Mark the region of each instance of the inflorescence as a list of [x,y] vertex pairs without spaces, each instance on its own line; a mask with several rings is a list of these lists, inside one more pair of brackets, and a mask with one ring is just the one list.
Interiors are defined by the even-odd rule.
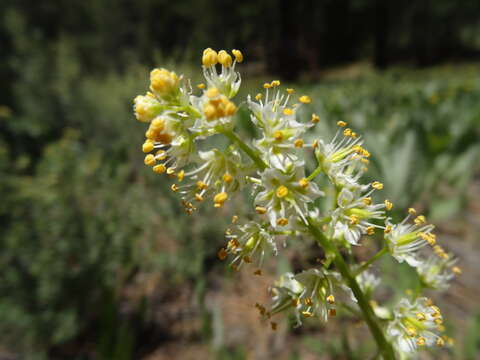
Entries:
[[[314,113],[308,122],[299,121],[298,111],[313,100],[307,95],[297,96],[294,89],[282,89],[280,81],[276,80],[263,84],[263,91],[253,97],[249,96],[245,103],[259,136],[251,141],[243,141],[234,130],[238,105],[232,101],[239,89],[242,80],[235,67],[245,59],[239,50],[217,52],[209,48],[203,52],[202,66],[205,83],[197,84],[195,92],[188,81],[167,69],[154,69],[150,74],[150,91],[134,99],[135,118],[148,125],[142,150],[145,154],[144,163],[156,173],[165,174],[174,180],[170,190],[179,194],[185,211],[191,215],[202,202],[209,202],[216,208],[220,208],[244,188],[249,188],[252,194],[251,217],[243,223],[234,215],[231,228],[226,231],[227,244],[217,253],[221,260],[231,257],[231,266],[238,271],[242,266],[255,265],[253,273],[259,276],[265,256],[278,254],[278,239],[297,236],[318,241],[325,251],[327,257],[319,266],[296,274],[286,272],[271,288],[272,306],[256,305],[262,316],[269,319],[280,312],[291,312],[299,326],[305,318],[316,317],[323,321],[336,315],[339,299],[347,309],[362,313],[374,334],[374,322],[383,333],[375,337],[381,348],[383,336],[404,358],[413,355],[419,347],[448,345],[452,340],[443,334],[443,319],[439,309],[428,299],[418,294],[400,300],[391,311],[370,299],[380,280],[368,270],[370,264],[384,254],[389,254],[399,262],[405,262],[417,270],[422,288],[445,290],[453,277],[461,272],[454,258],[438,244],[433,225],[427,223],[426,218],[411,208],[403,222],[394,223],[388,213],[394,205],[388,200],[375,202],[376,193],[384,188],[381,182],[362,183],[361,178],[368,169],[370,154],[363,146],[363,139],[343,121],[337,122],[338,130],[329,142],[319,138],[310,143],[303,139],[304,134],[321,119]],[[339,249],[348,253],[366,236],[382,235],[385,247],[369,262],[347,268]],[[320,188],[317,177],[323,177],[335,193],[335,204],[321,214],[319,203],[329,188]],[[230,141],[226,148],[218,148],[206,140],[215,135],[223,136]],[[305,162],[309,152],[317,161],[317,168],[308,174]],[[389,357],[387,350],[381,349],[385,358]]]

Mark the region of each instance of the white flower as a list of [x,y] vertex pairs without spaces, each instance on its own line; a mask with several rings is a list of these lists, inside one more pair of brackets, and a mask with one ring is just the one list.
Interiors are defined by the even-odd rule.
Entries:
[[308,204],[323,194],[315,183],[308,181],[304,176],[304,171],[303,164],[299,164],[295,166],[291,165],[284,171],[275,168],[265,170],[261,175],[261,190],[257,195],[255,199],[255,203],[257,207],[257,212],[262,213],[266,212],[273,227],[280,226],[287,226],[290,222],[289,218],[294,218],[299,217],[306,223],[305,217],[308,212]]
[[377,277],[371,272],[366,270],[356,276],[356,279],[359,285],[363,292],[367,294],[367,296],[371,295],[380,283],[380,279]]
[[419,266],[421,263],[418,252],[420,249],[429,244],[432,246],[436,243],[436,239],[435,235],[431,233],[435,226],[426,223],[425,217],[422,215],[416,217],[413,224],[407,223],[410,217],[414,215],[414,210],[410,209],[409,215],[399,224],[394,224],[390,223],[390,219],[386,219],[385,232],[384,236],[389,253],[398,261],[401,262],[406,261],[410,266],[415,267]]
[[445,290],[450,286],[449,282],[461,271],[458,267],[453,265],[457,262],[457,259],[451,256],[441,257],[435,254],[431,254],[426,261],[420,263],[416,269],[423,284],[428,287],[438,290]]
[[228,198],[228,194],[236,191],[240,188],[244,181],[243,168],[240,155],[234,148],[230,147],[226,151],[222,152],[217,149],[204,152],[199,152],[199,157],[198,161],[200,164],[197,168],[189,172],[183,173],[179,177],[179,181],[186,179],[186,184],[179,186],[174,184],[171,189],[182,194],[183,203],[188,213],[194,210],[193,202],[202,202],[205,198],[213,197],[215,207],[221,207]]
[[394,318],[389,324],[387,328],[387,334],[391,339],[399,352],[408,354],[417,351],[418,346],[430,346],[434,345],[443,346],[446,340],[437,333],[443,330],[443,321],[441,313],[438,307],[432,304],[431,300],[423,297],[418,299],[412,304],[408,299],[402,299],[396,306],[394,310]]
[[227,239],[229,239],[226,249],[222,249],[219,253],[220,258],[224,257],[228,254],[232,254],[234,257],[231,263],[234,266],[239,270],[243,263],[254,263],[259,267],[261,267],[266,253],[272,253],[277,256],[278,251],[274,233],[267,223],[262,225],[254,221],[251,221],[245,224],[237,226],[236,231],[227,233]]
[[[257,102],[252,100],[249,95],[247,102],[249,108],[252,112],[251,118],[253,123],[261,130],[263,137],[254,142],[254,146],[261,151],[262,157],[267,163],[271,162],[274,167],[283,168],[298,158],[295,155],[298,148],[303,147],[303,141],[299,138],[304,132],[310,128],[313,124],[307,124],[296,121],[296,114],[299,104],[289,105],[290,94],[284,95],[279,91],[275,89],[279,84],[279,81],[274,81],[270,84],[266,84],[266,95],[263,101],[261,96],[257,95]],[[269,89],[275,93],[269,99]]]
[[[297,326],[302,325],[301,317],[319,317],[322,321],[327,321],[328,316],[336,316],[335,304],[336,302],[334,294],[340,289],[348,291],[346,286],[341,283],[341,278],[339,274],[335,272],[325,270],[321,268],[307,270],[295,275],[288,273],[281,277],[272,290],[274,295],[272,299],[273,303],[269,314],[272,315],[284,311],[293,311],[297,322]],[[353,299],[351,293],[348,294]]]
[[[224,95],[228,98],[232,98],[236,95],[241,84],[241,78],[239,73],[235,71],[235,66],[237,62],[243,62],[243,56],[239,50],[233,50],[234,60],[232,58],[226,51],[222,50],[217,54],[214,50],[209,48],[204,51],[203,60],[203,73],[209,87],[216,88]],[[220,62],[221,68],[221,72],[217,73],[216,64]]]
[[358,188],[352,191],[344,187],[340,193],[337,200],[338,207],[333,211],[332,216],[331,225],[334,229],[334,233],[333,237],[340,240],[344,239],[350,244],[357,245],[362,234],[373,234],[376,228],[384,228],[376,224],[371,221],[386,218],[383,209],[387,206],[383,203],[379,204],[373,204],[370,196],[375,189],[372,189],[365,194]]

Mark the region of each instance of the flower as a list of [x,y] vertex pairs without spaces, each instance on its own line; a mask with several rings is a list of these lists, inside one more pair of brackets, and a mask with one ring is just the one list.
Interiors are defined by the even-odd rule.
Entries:
[[373,274],[372,272],[368,271],[364,271],[355,277],[359,285],[363,292],[367,294],[367,296],[372,294],[377,287],[380,283],[380,279]]
[[[241,78],[239,73],[235,71],[235,64],[243,61],[243,54],[238,50],[232,50],[235,59],[233,62],[231,56],[224,50],[220,50],[218,53],[210,48],[204,50],[202,59],[203,67],[203,73],[209,87],[218,89],[220,93],[227,97],[229,99],[235,96],[237,93],[241,83]],[[217,63],[221,63],[221,71],[219,74],[215,66]]]
[[[270,83],[265,83],[266,93],[264,100],[262,94],[258,94],[254,102],[249,95],[247,102],[248,106],[252,113],[251,118],[253,123],[257,125],[261,130],[263,137],[255,141],[254,145],[261,153],[263,158],[267,163],[271,163],[273,167],[284,168],[289,164],[297,160],[296,153],[298,148],[303,148],[303,142],[300,136],[314,124],[312,123],[307,124],[296,121],[296,113],[298,109],[298,104],[289,105],[290,93],[283,94],[276,88],[280,85],[280,81],[275,80]],[[272,88],[273,94],[268,94]]]
[[245,263],[255,263],[258,267],[262,266],[266,251],[277,255],[278,251],[275,241],[275,236],[271,228],[266,224],[262,225],[254,221],[251,221],[245,224],[237,226],[235,234],[229,231],[227,235],[228,242],[226,247],[219,252],[220,259],[221,258],[231,253],[234,257],[231,263],[237,270]]
[[335,304],[336,302],[334,293],[340,289],[347,290],[348,288],[342,284],[340,274],[320,268],[307,270],[295,275],[291,273],[285,273],[272,289],[273,296],[272,299],[273,302],[268,315],[274,315],[280,312],[287,311],[293,311],[297,322],[297,326],[302,324],[301,318],[318,316],[322,321],[327,321],[329,316],[336,316],[336,311]]
[[297,164],[295,167],[293,164],[284,171],[274,168],[267,169],[261,175],[261,190],[255,198],[255,204],[259,207],[264,208],[269,218],[272,227],[285,226],[290,223],[290,217],[299,217],[306,223],[305,218],[308,212],[308,204],[323,194],[315,183],[308,181],[304,176],[304,171],[303,164]]
[[443,319],[439,308],[432,304],[431,300],[422,297],[416,299],[413,303],[406,299],[401,299],[394,309],[394,319],[388,325],[387,330],[387,334],[391,339],[399,352],[403,352],[408,354],[417,351],[419,346],[434,346],[432,345],[443,346],[445,343],[445,339],[437,333],[443,331]]
[[454,266],[457,261],[457,259],[449,255],[448,257],[440,257],[435,254],[431,254],[426,261],[420,263],[416,269],[419,275],[420,279],[424,286],[438,290],[445,290],[450,286],[449,282],[453,279],[455,275],[460,273],[460,267]]
[[382,210],[386,207],[386,203],[377,204],[373,204],[370,196],[375,189],[371,189],[365,195],[358,187],[352,191],[344,187],[340,193],[337,200],[338,207],[332,212],[330,225],[334,230],[334,238],[340,240],[345,239],[350,244],[357,245],[362,234],[372,235],[376,228],[384,228],[371,221],[385,218],[385,212]]
[[424,216],[420,215],[414,218],[414,224],[409,224],[407,223],[411,217],[415,216],[417,212],[413,209],[409,209],[409,214],[400,224],[392,224],[388,218],[386,219],[385,232],[384,236],[389,253],[398,261],[401,262],[406,261],[410,266],[415,267],[420,266],[421,262],[417,251],[427,245],[435,246],[436,241],[436,237],[432,232],[434,226],[430,224],[426,224],[426,220]]

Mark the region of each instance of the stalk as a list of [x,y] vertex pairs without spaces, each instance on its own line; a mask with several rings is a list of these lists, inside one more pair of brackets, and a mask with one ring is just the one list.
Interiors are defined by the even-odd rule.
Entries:
[[233,131],[229,130],[222,133],[228,137],[231,141],[237,144],[255,163],[261,170],[263,170],[267,168],[267,164],[263,161],[255,150],[254,150],[241,139],[240,139]]
[[340,273],[351,289],[358,302],[358,305],[362,311],[365,320],[377,344],[379,351],[385,360],[395,360],[394,352],[392,347],[385,337],[376,317],[370,305],[366,296],[362,291],[351,270],[336,246],[333,242],[326,238],[326,236],[315,226],[312,218],[307,217],[308,227],[311,233],[320,245],[327,251],[334,254],[335,256],[333,261]]

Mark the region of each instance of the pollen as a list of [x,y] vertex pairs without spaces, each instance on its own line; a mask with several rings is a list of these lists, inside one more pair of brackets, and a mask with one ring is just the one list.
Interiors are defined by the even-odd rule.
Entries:
[[310,297],[306,297],[304,300],[305,305],[309,306],[313,305],[312,299]]
[[260,93],[258,93],[255,97],[256,100],[259,101],[262,99],[263,95]]
[[273,135],[276,141],[280,141],[283,140],[283,135],[281,131],[280,130],[276,130],[278,131],[275,131]]
[[171,189],[173,192],[177,192],[179,189],[178,185],[174,184],[171,185]]
[[222,248],[218,251],[217,255],[220,260],[224,260],[228,255],[227,251],[223,248]]
[[217,52],[211,49],[212,48],[208,48],[204,50],[204,51],[202,59],[202,63],[205,67],[209,67],[213,66],[218,63],[218,56]]
[[277,220],[277,225],[281,226],[285,226],[288,225],[288,221],[289,222],[287,218],[281,218]]
[[372,198],[370,197],[366,197],[362,199],[362,200],[365,205],[371,205],[372,203]]
[[316,114],[314,114],[316,113],[312,114],[311,118],[311,122],[314,123],[318,123],[320,121],[320,117]]
[[303,179],[299,180],[299,184],[301,187],[305,189],[306,188],[309,186],[309,180],[306,178],[301,178]]
[[207,86],[203,83],[199,83],[197,86],[197,88],[201,89],[205,89],[206,87]]
[[287,88],[286,90],[289,95],[290,93],[290,95],[294,93],[296,91],[292,88]]
[[281,82],[278,80],[273,80],[270,85],[273,87],[277,87],[280,86]]
[[426,223],[426,219],[425,216],[421,215],[417,216],[414,220],[415,224],[418,225],[418,226]]
[[146,154],[144,161],[145,165],[150,166],[154,166],[156,162],[155,156],[152,154],[148,154],[147,156]]
[[154,148],[154,144],[150,141],[146,141],[142,146],[142,151],[145,153],[147,153],[151,152]]
[[389,212],[393,207],[393,203],[388,200],[386,200],[384,201],[385,207]]
[[276,190],[276,196],[279,198],[283,198],[289,194],[289,191],[287,187],[283,185],[280,185]]
[[328,315],[331,317],[335,317],[337,314],[336,309],[333,308],[328,310]]
[[462,271],[460,267],[456,266],[455,266],[451,268],[453,269],[452,270],[454,274],[459,275],[463,272]]
[[198,190],[201,191],[199,190],[204,190],[208,188],[208,186],[205,182],[201,181],[197,181],[196,184]]
[[420,312],[416,314],[417,320],[421,321],[425,321],[426,319],[426,317],[424,313]]
[[293,115],[294,113],[294,111],[293,110],[289,108],[285,108],[283,111],[283,114],[288,116],[289,115]]
[[222,192],[215,195],[213,200],[214,202],[214,207],[218,208],[222,207],[225,202],[228,198],[228,194],[226,192]]
[[224,50],[220,50],[218,54],[218,61],[222,66],[227,67],[227,68],[231,66],[233,61],[231,56]]
[[233,176],[228,173],[225,173],[222,178],[225,183],[231,183],[233,180]]
[[302,148],[304,144],[304,143],[303,139],[296,139],[294,142],[294,146],[297,148]]
[[199,202],[202,202],[204,200],[202,196],[200,194],[196,193],[195,194],[195,200]]
[[219,96],[220,94],[219,90],[216,88],[209,88],[205,93],[206,96],[210,98],[213,98]]
[[166,170],[166,166],[164,164],[160,164],[155,166],[154,165],[153,170],[154,172],[160,174],[164,173]]
[[391,232],[392,231],[392,227],[391,225],[387,225],[384,230],[384,233],[387,234]]
[[306,317],[312,317],[313,315],[314,314],[308,311],[302,311],[302,315]]
[[443,340],[441,337],[439,337],[436,342],[436,345],[440,347],[443,347],[445,344],[444,338]]
[[426,341],[424,337],[418,337],[416,342],[418,346],[424,346],[426,343]]
[[266,90],[267,89],[271,88],[271,84],[269,83],[264,83],[263,86]]
[[352,132],[353,131],[349,128],[345,128],[347,129],[344,129],[343,134],[344,136],[349,137],[351,136]]
[[232,52],[233,56],[234,55],[236,62],[240,63],[243,62],[244,58],[244,57],[241,51],[236,49],[233,49]]
[[334,295],[330,294],[332,295],[327,296],[326,300],[329,304],[333,304],[335,303],[335,299]]
[[355,225],[359,224],[360,220],[358,216],[354,215],[352,215],[348,218],[350,219],[350,223],[351,225]]
[[308,104],[311,103],[311,98],[309,96],[305,95],[304,95],[299,98],[299,101],[304,104]]
[[343,121],[338,121],[337,124],[339,127],[346,127],[347,125],[347,123]]
[[262,273],[261,269],[257,269],[253,274],[259,276],[263,275],[262,274]]
[[373,235],[375,232],[375,227],[373,226],[368,226],[366,230],[368,235]]
[[377,181],[376,181],[372,183],[372,187],[377,190],[382,190],[383,188],[383,184]]
[[267,211],[267,209],[265,207],[257,206],[255,209],[256,212],[261,215],[266,213]]
[[416,215],[417,212],[416,211],[414,208],[409,208],[408,211],[409,214],[413,216]]

